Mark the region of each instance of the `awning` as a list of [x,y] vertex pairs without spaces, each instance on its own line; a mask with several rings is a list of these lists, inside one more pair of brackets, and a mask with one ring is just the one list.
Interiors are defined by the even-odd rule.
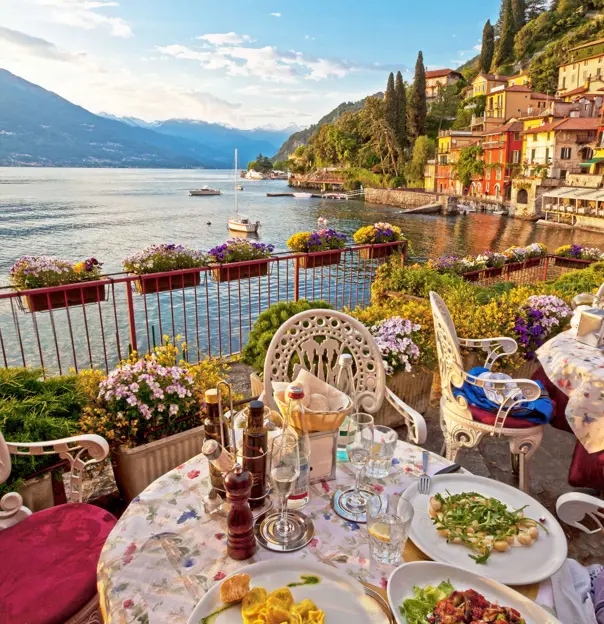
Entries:
[[590,192],[580,197],[581,200],[592,201],[604,201],[604,189],[595,189]]
[[544,193],[542,197],[553,198],[576,199],[584,199],[586,195],[594,193],[594,189],[590,189],[571,187],[559,187],[552,190]]
[[604,157],[596,157],[579,164],[580,167],[589,167],[593,164],[599,163],[604,161]]

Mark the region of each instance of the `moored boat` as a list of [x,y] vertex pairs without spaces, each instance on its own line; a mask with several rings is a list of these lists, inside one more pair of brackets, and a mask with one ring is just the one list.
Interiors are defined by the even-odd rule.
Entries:
[[299,199],[308,199],[312,198],[312,193],[304,192],[294,192],[292,197]]
[[221,195],[221,190],[217,189],[210,188],[210,187],[206,185],[199,189],[194,189],[189,191],[190,196],[210,196]]
[[238,191],[244,188],[236,183],[237,179],[238,157],[238,150],[235,148],[235,216],[229,219],[228,220],[228,228],[230,231],[256,234],[260,226],[260,220],[253,221],[248,217],[243,215],[239,215],[238,206]]

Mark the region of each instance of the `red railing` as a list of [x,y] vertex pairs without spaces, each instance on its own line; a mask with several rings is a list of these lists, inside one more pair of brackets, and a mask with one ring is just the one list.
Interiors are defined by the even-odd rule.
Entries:
[[268,259],[137,276],[125,274],[108,275],[103,280],[17,292],[7,289],[0,290],[0,366],[41,366],[48,373],[65,373],[71,369],[99,368],[107,371],[132,350],[147,352],[162,343],[164,334],[174,338],[179,335],[188,344],[187,357],[195,362],[207,355],[232,355],[242,350],[257,315],[276,302],[323,299],[336,308],[366,307],[370,302],[370,289],[378,267],[394,252],[406,254],[406,243],[387,243],[374,246],[364,245],[333,251],[308,254],[278,254]]

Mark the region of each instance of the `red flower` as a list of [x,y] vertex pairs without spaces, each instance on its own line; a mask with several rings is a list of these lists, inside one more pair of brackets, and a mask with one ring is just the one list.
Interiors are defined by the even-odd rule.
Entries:
[[215,536],[216,539],[219,540],[223,540],[225,536],[225,533],[216,533]]
[[328,483],[324,481],[322,481],[321,483],[322,489],[325,491],[323,492],[329,493],[330,491],[330,487]]
[[192,470],[187,473],[187,476],[189,479],[193,479],[199,476],[200,475],[200,471],[198,470]]
[[213,577],[215,581],[219,581],[224,579],[226,576],[226,574],[224,572],[220,571]]
[[123,606],[126,610],[127,609],[131,608],[134,604],[133,600],[129,599],[123,601]]
[[388,582],[385,576],[380,579],[380,585],[382,589],[386,589],[387,587]]
[[374,484],[374,486],[373,486],[376,491],[381,494],[384,490],[383,486],[382,486],[378,484]]
[[359,557],[359,564],[361,565],[365,565],[367,562],[367,560],[363,557]]
[[405,472],[411,472],[411,468],[409,466],[405,466],[404,469]]
[[176,469],[180,470],[185,467],[185,464],[182,464],[176,467],[178,468]]
[[319,542],[320,541],[316,538],[313,538],[309,543],[310,547],[312,548],[316,548]]

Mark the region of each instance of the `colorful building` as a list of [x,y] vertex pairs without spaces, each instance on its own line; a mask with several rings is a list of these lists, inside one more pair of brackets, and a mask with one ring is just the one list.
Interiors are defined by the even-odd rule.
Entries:
[[458,160],[461,149],[475,143],[478,136],[470,131],[446,130],[439,133],[436,160],[436,174],[434,180],[435,186],[433,190],[440,193],[453,194],[462,194],[462,190],[455,174],[455,164]]
[[506,77],[497,75],[487,74],[480,72],[471,83],[472,90],[471,97],[475,97],[481,95],[486,95],[493,89],[499,86],[506,86],[508,80]]
[[559,66],[558,96],[567,98],[570,94],[593,93],[604,86],[604,39],[600,39],[570,49],[567,54],[567,61]]
[[514,85],[512,86],[498,87],[492,90],[487,96],[485,111],[485,115],[488,121],[497,120],[499,124],[513,117],[520,117],[531,113],[538,114],[545,109],[556,99],[546,94],[532,91],[528,86]]
[[507,86],[531,86],[530,77],[527,71],[523,70],[518,74],[507,78]]
[[426,95],[427,103],[429,104],[437,98],[439,90],[444,87],[454,84],[462,78],[462,75],[458,72],[448,68],[443,69],[431,70],[425,72],[426,80]]

